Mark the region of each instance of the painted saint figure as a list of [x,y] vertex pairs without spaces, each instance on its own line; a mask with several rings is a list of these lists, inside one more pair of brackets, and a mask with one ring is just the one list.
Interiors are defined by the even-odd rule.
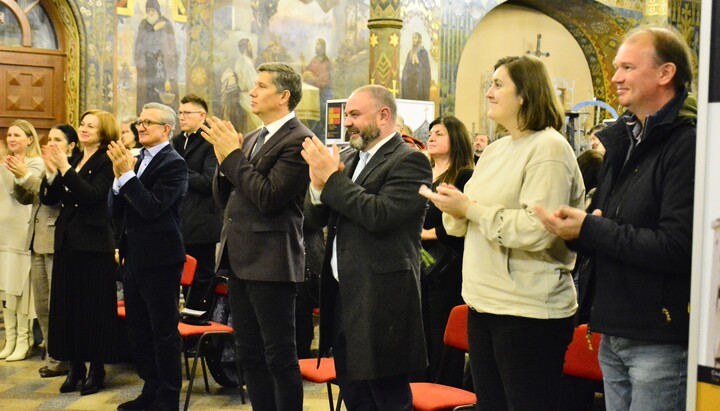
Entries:
[[326,104],[327,100],[332,99],[333,94],[331,85],[332,79],[332,61],[327,57],[326,50],[326,41],[322,38],[318,38],[316,42],[315,49],[316,54],[307,66],[303,75],[305,81],[319,89],[320,105],[320,121],[315,123],[311,129],[321,140],[325,140]]
[[178,55],[173,26],[170,20],[162,16],[158,0],[147,0],[146,7],[146,18],[142,20],[139,26],[135,44],[134,55],[135,65],[137,69],[137,113],[141,111],[145,103],[152,102],[161,102],[176,107],[178,90],[177,76],[178,70]]
[[413,45],[410,51],[408,52],[402,74],[401,89],[403,99],[422,100],[429,100],[431,77],[431,72],[429,59],[427,50],[422,46],[422,35],[416,31],[413,35]]

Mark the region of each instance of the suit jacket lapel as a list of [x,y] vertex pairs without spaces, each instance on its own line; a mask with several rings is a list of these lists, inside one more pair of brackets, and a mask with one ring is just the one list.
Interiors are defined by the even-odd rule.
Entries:
[[152,158],[140,177],[141,180],[150,175],[158,165],[162,162],[162,158],[168,153],[168,150],[174,150],[171,145],[167,145],[162,149]]
[[184,158],[187,158],[188,155],[200,145],[202,137],[199,132],[197,132],[192,134],[189,139],[184,151]]
[[398,136],[400,135],[396,133],[393,137],[378,150],[370,159],[355,181],[358,184],[362,184],[371,172],[386,161],[386,155],[392,152],[397,148],[399,144],[403,144],[405,142]]
[[[82,167],[78,172],[78,175],[83,176],[83,177],[91,174],[99,162],[102,156],[106,156],[107,155],[105,150],[98,149],[88,160]],[[83,157],[79,155],[71,165],[72,168],[75,169]]]
[[[253,159],[253,163],[255,163],[265,154],[270,151],[273,147],[281,142],[286,136],[290,134],[292,130],[296,127],[299,121],[296,117],[287,121],[274,135],[266,137],[265,142]],[[254,133],[253,146],[259,132],[259,129],[258,133]],[[252,149],[252,146],[249,147]]]
[[250,158],[252,151],[260,131],[263,128],[258,128],[258,129],[251,131],[246,137],[243,142],[242,147],[243,152],[248,159]]

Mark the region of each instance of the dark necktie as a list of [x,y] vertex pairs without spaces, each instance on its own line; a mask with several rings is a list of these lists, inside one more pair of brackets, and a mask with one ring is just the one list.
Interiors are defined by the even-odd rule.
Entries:
[[268,129],[264,126],[263,128],[259,133],[254,147],[251,155],[250,158],[251,159],[256,156],[258,152],[264,143],[266,137],[269,133]]

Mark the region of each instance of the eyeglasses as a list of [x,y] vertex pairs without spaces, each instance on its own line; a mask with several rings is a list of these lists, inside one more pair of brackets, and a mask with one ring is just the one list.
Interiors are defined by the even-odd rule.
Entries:
[[152,125],[165,125],[168,123],[154,121],[152,120],[139,120],[133,123],[138,129],[142,124],[143,128],[147,128]]
[[183,116],[189,116],[187,115],[202,113],[202,111],[180,111],[179,113],[178,111],[178,116],[182,117]]

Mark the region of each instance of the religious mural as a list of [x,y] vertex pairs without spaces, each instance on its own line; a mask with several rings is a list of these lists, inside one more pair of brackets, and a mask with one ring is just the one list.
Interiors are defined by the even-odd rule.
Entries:
[[[262,63],[276,61],[288,63],[301,73],[304,81],[304,100],[296,111],[299,117],[320,137],[324,137],[325,101],[334,98],[344,98],[356,87],[367,83],[368,64],[367,55],[368,32],[366,25],[369,14],[367,2],[355,0],[319,0],[315,1],[287,0],[232,2],[218,2],[213,14],[214,20],[212,103],[214,112],[233,122],[239,130],[252,130],[260,124],[259,119],[250,112],[250,98],[248,93],[253,86],[256,74],[255,69]],[[305,107],[307,100],[312,106]]]
[[[188,91],[205,96],[210,103],[212,112],[230,120],[245,132],[257,126],[258,120],[249,110],[249,93],[258,63],[272,60],[286,62],[304,75],[305,93],[313,98],[312,106],[303,108],[299,115],[318,134],[323,134],[324,102],[332,98],[346,98],[353,89],[368,82],[370,0],[114,0],[117,26],[115,33],[107,33],[100,20],[107,21],[105,14],[89,22],[85,81],[88,105],[113,108],[118,116],[135,114],[145,102],[158,100],[176,107],[179,98]],[[457,68],[467,39],[481,19],[503,0],[407,0],[399,1],[401,24],[397,69],[400,74],[399,85],[392,87],[397,97],[435,101],[440,113],[451,114],[454,109]],[[625,31],[650,16],[640,0],[604,0],[585,5],[584,11],[594,13],[611,9],[615,14],[614,20],[599,16],[593,26],[579,25],[570,11],[578,1],[568,1],[564,9],[538,0],[525,0],[517,2],[540,10],[561,22],[578,40],[588,59],[597,97],[605,99],[609,83],[606,71],[611,71],[613,41],[607,41],[608,30],[620,38]],[[669,6],[668,19],[682,30],[697,51],[698,0],[663,0]],[[105,63],[110,56],[104,39],[115,39],[114,70],[109,70]],[[91,0],[76,0],[84,16]]]
[[127,0],[118,2],[117,58],[116,62],[118,78],[117,84],[118,94],[123,97],[117,100],[117,115],[121,117],[138,114],[146,102],[161,102],[177,109],[184,90],[185,74],[185,53],[187,41],[187,14],[181,0]]

